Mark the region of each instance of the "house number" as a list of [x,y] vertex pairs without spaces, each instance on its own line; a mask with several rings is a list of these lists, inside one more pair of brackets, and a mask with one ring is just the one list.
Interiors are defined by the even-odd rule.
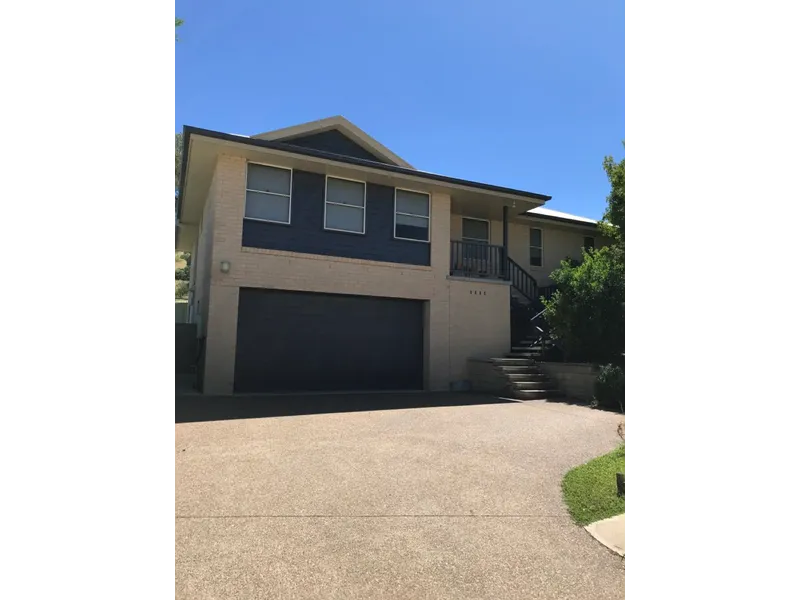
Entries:
[[486,291],[484,291],[470,290],[470,294],[473,295],[486,295]]

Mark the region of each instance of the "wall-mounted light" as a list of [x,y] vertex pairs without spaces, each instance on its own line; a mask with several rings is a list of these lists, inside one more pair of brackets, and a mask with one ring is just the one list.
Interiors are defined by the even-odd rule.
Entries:
[[220,264],[220,269],[222,273],[227,273],[231,270],[230,269],[231,266],[229,261],[222,261]]

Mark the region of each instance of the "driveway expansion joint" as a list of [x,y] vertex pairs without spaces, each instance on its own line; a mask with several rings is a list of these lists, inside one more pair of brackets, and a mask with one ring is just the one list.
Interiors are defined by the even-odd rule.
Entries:
[[345,515],[329,515],[315,514],[307,515],[286,514],[282,515],[176,515],[176,519],[247,519],[270,518],[333,518],[338,519],[379,518],[510,518],[569,519],[568,515],[542,515],[520,514],[505,515],[489,514],[399,514]]

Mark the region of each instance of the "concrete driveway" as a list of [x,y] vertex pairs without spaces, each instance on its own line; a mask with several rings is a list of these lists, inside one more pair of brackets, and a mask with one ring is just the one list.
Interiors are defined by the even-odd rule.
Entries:
[[[431,395],[359,397],[355,411],[187,422],[176,424],[176,599],[336,598],[362,599],[613,599],[624,598],[624,562],[571,522],[561,498],[560,481],[566,470],[616,447],[619,416],[577,406],[539,401],[498,403],[475,396]],[[270,414],[268,400],[236,400],[232,417],[249,416],[243,403],[250,402],[252,415]],[[405,402],[421,407],[363,411],[370,406],[403,406]],[[321,402],[331,408],[347,399],[329,397]],[[300,406],[308,399],[294,398],[283,402]]]

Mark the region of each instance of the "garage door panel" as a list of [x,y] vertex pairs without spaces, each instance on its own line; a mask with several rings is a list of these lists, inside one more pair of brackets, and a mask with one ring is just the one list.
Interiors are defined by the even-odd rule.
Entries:
[[274,290],[240,289],[235,388],[239,392],[421,389],[422,383],[423,302],[417,301],[372,297],[306,293]]

